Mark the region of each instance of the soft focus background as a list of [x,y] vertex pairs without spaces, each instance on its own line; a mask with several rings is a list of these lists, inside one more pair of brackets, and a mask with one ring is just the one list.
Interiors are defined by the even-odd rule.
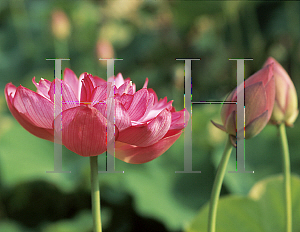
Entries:
[[[280,62],[290,75],[298,91],[300,90],[300,2],[194,1],[91,1],[57,1],[1,0],[0,5],[0,204],[0,231],[19,232],[92,232],[92,222],[90,208],[89,160],[63,148],[63,170],[73,172],[69,174],[45,174],[53,169],[53,144],[35,137],[23,129],[10,114],[4,98],[4,86],[9,82],[35,90],[31,80],[35,75],[37,82],[41,77],[53,81],[54,62],[44,60],[48,58],[71,58],[61,64],[72,69],[78,76],[84,72],[106,78],[106,63],[99,62],[98,58],[123,58],[115,63],[115,74],[121,72],[125,78],[130,77],[137,85],[137,90],[142,87],[146,77],[150,79],[147,87],[155,89],[159,98],[167,97],[179,111],[184,107],[184,63],[175,58],[201,58],[201,61],[192,61],[193,101],[223,100],[227,93],[236,87],[236,62],[227,60],[231,58],[254,58],[245,62],[245,77],[249,76],[261,68],[268,56],[272,56]],[[123,174],[99,174],[103,228],[105,232],[166,231],[178,232],[184,229],[204,204],[208,202],[218,161],[223,151],[226,135],[212,126],[210,119],[220,122],[220,105],[193,105],[192,114],[193,146],[193,170],[203,172],[199,174],[174,174],[183,169],[183,136],[162,156],[146,164],[130,165],[116,159],[116,170],[126,172]],[[256,137],[246,142],[246,170],[254,170],[255,174],[227,174],[221,195],[234,194],[246,195],[257,180],[282,171],[279,139],[276,127],[269,125]],[[300,123],[298,119],[293,129],[287,128],[290,148],[292,173],[300,174],[300,162],[299,145]],[[235,170],[235,149],[230,160],[228,170]],[[99,170],[105,170],[105,154],[99,157]]]

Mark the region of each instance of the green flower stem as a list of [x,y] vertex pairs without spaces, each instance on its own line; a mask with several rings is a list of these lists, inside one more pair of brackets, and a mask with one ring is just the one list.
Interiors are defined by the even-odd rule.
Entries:
[[98,178],[98,162],[97,160],[98,156],[91,156],[90,158],[91,178],[91,187],[92,207],[92,211],[94,228],[94,232],[102,232],[101,218],[100,209],[100,194]]
[[232,149],[232,145],[229,136],[228,137],[225,148],[223,153],[222,158],[218,167],[217,173],[215,178],[211,195],[209,209],[208,228],[208,232],[215,232],[216,223],[217,209],[218,202],[219,200],[220,192],[224,178],[226,169],[231,153]]
[[291,198],[291,190],[290,169],[290,160],[288,144],[286,133],[285,125],[286,124],[282,123],[279,125],[279,129],[281,140],[282,153],[283,161],[284,182],[285,196],[285,200],[286,220],[286,232],[292,232],[292,208],[291,203],[292,205]]

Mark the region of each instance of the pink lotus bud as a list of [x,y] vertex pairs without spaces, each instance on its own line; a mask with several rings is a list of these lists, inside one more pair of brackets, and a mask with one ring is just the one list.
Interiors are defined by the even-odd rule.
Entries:
[[[257,72],[250,77],[245,81],[245,136],[246,139],[251,138],[255,136],[262,131],[262,130],[268,122],[271,116],[273,108],[275,96],[275,83],[273,75],[272,63]],[[237,104],[223,104],[221,112],[221,117],[223,125],[218,124],[214,122],[213,123],[215,126],[231,135],[231,140],[233,144],[235,144],[237,133],[236,123],[237,121]],[[227,97],[226,101],[230,101],[237,102],[237,91],[244,91],[242,84]],[[244,128],[241,128],[242,131]]]
[[60,10],[57,10],[52,13],[52,31],[54,35],[57,39],[61,39],[61,40],[65,39],[69,36],[70,32],[70,25],[69,20],[65,13],[64,12]]
[[[37,89],[36,93],[22,86],[16,87],[10,82],[5,86],[5,96],[9,109],[18,122],[28,131],[39,138],[54,141],[54,131],[62,132],[61,143],[70,150],[82,156],[95,156],[107,151],[107,144],[113,143],[112,138],[107,138],[107,127],[114,125],[107,118],[108,112],[115,112],[114,118],[115,126],[115,157],[129,163],[143,163],[151,161],[165,152],[179,137],[189,118],[187,110],[176,111],[172,105],[172,101],[168,102],[166,98],[158,100],[155,91],[147,88],[148,80],[147,78],[142,89],[136,92],[136,87],[129,78],[124,80],[121,74],[110,78],[108,82],[98,77],[85,73],[78,78],[71,69],[65,68],[63,80],[56,79],[51,82],[42,78],[38,83],[32,80]],[[62,87],[62,107],[61,118],[54,119],[54,96],[56,82]],[[114,103],[115,111],[106,109],[114,104],[107,104],[107,96],[114,96]],[[61,120],[62,128],[54,128],[54,120]]]
[[265,66],[271,63],[274,63],[273,67],[273,71],[275,80],[275,101],[273,110],[270,122],[274,124],[279,124],[284,123],[288,126],[292,126],[297,117],[299,112],[298,109],[298,102],[296,90],[294,85],[288,74],[284,68],[273,58],[269,57],[263,66]]

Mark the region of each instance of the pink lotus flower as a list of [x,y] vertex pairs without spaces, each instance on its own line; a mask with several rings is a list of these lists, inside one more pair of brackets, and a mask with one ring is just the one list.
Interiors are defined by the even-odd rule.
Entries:
[[269,57],[263,66],[265,66],[271,63],[274,63],[273,68],[274,75],[275,81],[275,101],[273,110],[272,115],[270,121],[274,124],[279,124],[284,123],[288,126],[292,126],[297,117],[299,112],[298,109],[298,102],[297,93],[294,85],[288,74],[284,68],[273,58]]
[[28,131],[39,138],[54,142],[54,130],[60,130],[60,128],[54,128],[54,97],[55,81],[62,85],[62,135],[61,142],[70,150],[82,156],[96,156],[106,151],[108,143],[112,142],[112,138],[106,138],[107,129],[114,124],[107,119],[107,96],[114,96],[115,102],[115,141],[116,157],[126,162],[133,163],[143,163],[151,161],[165,152],[179,137],[189,118],[188,112],[184,109],[177,113],[172,105],[172,101],[168,102],[166,97],[159,101],[153,89],[147,89],[148,80],[147,78],[142,89],[136,92],[136,87],[128,77],[125,81],[121,74],[110,78],[108,82],[98,77],[85,73],[80,75],[79,80],[72,70],[65,68],[63,80],[56,79],[52,82],[42,79],[37,84],[34,77],[32,81],[37,89],[36,93],[22,86],[16,87],[11,83],[7,84],[5,88],[5,96],[9,109],[18,122]]
[[[257,72],[250,77],[245,81],[245,137],[246,139],[251,138],[255,136],[262,131],[268,122],[271,116],[273,108],[275,97],[275,83],[273,74],[273,70],[272,63]],[[221,112],[221,117],[223,125],[218,124],[214,122],[212,123],[220,129],[226,132],[230,135],[232,143],[235,144],[237,132],[236,124],[236,120],[237,104],[223,104]],[[237,91],[244,91],[242,84],[227,97],[226,101],[237,101]],[[241,130],[244,130],[242,127]]]

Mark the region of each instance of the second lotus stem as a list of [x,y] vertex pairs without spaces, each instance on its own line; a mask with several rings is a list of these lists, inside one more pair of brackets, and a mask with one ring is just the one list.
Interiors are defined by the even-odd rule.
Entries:
[[286,227],[285,231],[288,232],[292,232],[292,206],[291,187],[290,160],[288,144],[286,133],[285,125],[286,124],[282,123],[279,125],[279,129],[281,141],[282,155],[283,159],[284,185],[285,206],[285,215]]

